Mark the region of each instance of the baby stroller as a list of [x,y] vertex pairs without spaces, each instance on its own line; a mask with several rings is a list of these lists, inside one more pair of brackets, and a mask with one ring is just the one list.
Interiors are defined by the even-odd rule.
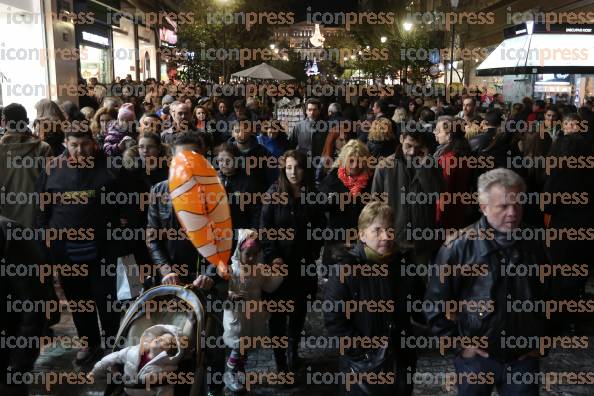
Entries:
[[[156,324],[167,324],[176,326],[180,329],[180,333],[188,342],[185,354],[179,364],[177,372],[186,374],[184,378],[189,378],[188,374],[193,372],[193,381],[179,381],[175,386],[175,395],[203,396],[207,394],[207,386],[205,359],[205,350],[201,346],[200,340],[201,334],[208,334],[210,329],[220,324],[214,316],[207,314],[204,305],[205,297],[202,291],[188,286],[163,285],[152,288],[141,294],[127,311],[122,320],[115,341],[114,352],[138,343],[141,336],[146,329]],[[134,384],[122,383],[122,381],[114,381],[106,387],[104,395],[109,396],[124,395],[128,392],[133,394],[135,390],[145,389],[145,385],[141,383]],[[174,309],[153,309],[160,306],[171,307],[178,307]],[[157,390],[160,384],[151,385],[151,389]],[[183,379],[184,375],[180,375],[177,379]]]

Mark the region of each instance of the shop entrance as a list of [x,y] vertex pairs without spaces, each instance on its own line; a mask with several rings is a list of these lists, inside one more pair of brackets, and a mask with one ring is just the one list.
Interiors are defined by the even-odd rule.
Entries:
[[88,81],[88,79],[93,77],[97,78],[99,82],[106,84],[110,82],[111,71],[110,67],[111,63],[109,59],[109,50],[105,48],[96,47],[88,45],[80,45],[81,54],[86,54],[86,57],[81,56],[80,65],[81,63],[81,76]]

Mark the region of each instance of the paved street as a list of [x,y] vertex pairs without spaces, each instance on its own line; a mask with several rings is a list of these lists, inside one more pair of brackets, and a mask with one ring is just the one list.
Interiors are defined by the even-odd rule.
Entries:
[[[542,362],[543,371],[589,371],[594,367],[594,322],[590,321],[585,327],[589,336],[589,349],[554,349]],[[301,349],[300,354],[305,360],[305,370],[296,378],[296,382],[305,383],[307,372],[333,372],[337,370],[337,350]],[[312,385],[307,386],[303,385],[289,387],[285,386],[256,386],[252,391],[253,395],[306,396],[326,396],[338,394],[338,388],[331,385]],[[45,351],[37,361],[36,372],[63,371],[72,370],[72,362],[77,351],[58,347]],[[98,396],[103,394],[101,384],[81,385],[55,386],[48,392],[40,385],[32,387],[31,395],[69,396],[73,395]],[[422,351],[419,356],[417,372],[436,374],[454,371],[453,366],[450,361],[439,356],[437,351]],[[541,395],[562,396],[589,396],[594,394],[594,385],[553,385],[550,391],[541,390]],[[275,370],[271,349],[257,351],[249,356],[247,370],[265,372]],[[438,396],[455,395],[455,391],[448,392],[442,384],[423,384],[415,385],[414,395],[434,395]],[[309,315],[306,325],[306,335],[325,335],[321,314]],[[61,322],[54,327],[57,335],[75,335],[71,315],[63,315]],[[589,284],[589,294],[594,291],[593,285]]]

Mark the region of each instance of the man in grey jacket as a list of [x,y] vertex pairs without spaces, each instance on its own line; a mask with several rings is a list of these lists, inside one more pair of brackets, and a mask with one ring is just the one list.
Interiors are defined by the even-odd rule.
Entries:
[[323,148],[323,141],[321,147],[317,144],[313,144],[313,134],[324,133],[324,131],[319,131],[319,123],[321,112],[321,103],[318,99],[310,98],[305,102],[307,119],[301,121],[295,125],[289,136],[289,147],[294,148],[298,150],[309,154],[315,157],[320,155]]
[[443,189],[443,179],[440,168],[434,159],[428,153],[429,137],[427,133],[414,131],[404,131],[400,136],[400,146],[396,149],[396,153],[386,158],[383,162],[379,164],[375,172],[372,185],[372,192],[386,195],[387,204],[391,206],[395,213],[394,231],[396,243],[401,251],[408,251],[416,261],[426,263],[432,256],[432,248],[437,249],[438,245],[435,241],[429,241],[415,240],[415,229],[436,229],[436,205],[435,198]]

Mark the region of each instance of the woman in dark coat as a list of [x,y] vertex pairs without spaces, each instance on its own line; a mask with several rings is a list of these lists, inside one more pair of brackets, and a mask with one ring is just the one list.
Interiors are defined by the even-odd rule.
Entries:
[[[345,340],[351,339],[353,347],[345,348],[339,359],[339,366],[342,371],[352,374],[365,373],[375,373],[379,377],[387,372],[394,373],[392,381],[386,380],[373,383],[362,377],[348,389],[342,388],[342,394],[354,395],[401,396],[412,394],[413,386],[407,376],[414,375],[416,364],[416,356],[414,351],[402,347],[401,337],[411,336],[410,314],[407,310],[406,301],[410,293],[407,287],[411,284],[402,279],[401,261],[403,257],[395,251],[394,238],[394,212],[388,205],[375,201],[365,206],[358,220],[359,238],[355,246],[345,252],[340,258],[338,269],[330,278],[327,284],[325,300],[337,305],[343,301],[364,301],[377,303],[378,310],[357,309],[348,313],[343,310],[325,310],[324,319],[329,337],[338,337]],[[370,347],[362,346],[361,340],[365,340]],[[340,277],[348,273],[352,276]],[[360,340],[358,344],[354,345],[356,339]]]
[[353,244],[357,238],[357,223],[359,215],[365,204],[371,201],[371,187],[373,175],[372,171],[368,166],[368,161],[370,154],[366,146],[358,140],[351,140],[341,150],[335,165],[324,179],[320,185],[320,191],[326,195],[324,209],[328,214],[328,227],[331,231],[332,238],[325,238],[322,262],[326,266],[337,263],[332,255],[345,244]]
[[[445,192],[454,196],[466,193],[470,195],[472,182],[472,169],[465,164],[463,158],[470,156],[470,146],[464,135],[463,126],[463,120],[454,118],[450,116],[441,116],[438,120],[434,133],[438,146],[434,155],[441,169],[446,186]],[[468,205],[463,202],[452,202],[443,205],[438,201],[436,212],[438,224],[446,229],[461,229],[472,223]]]
[[273,184],[268,191],[271,202],[263,204],[260,224],[264,257],[264,262],[280,268],[285,268],[287,273],[282,284],[271,297],[276,300],[293,301],[295,309],[291,312],[271,312],[269,326],[271,336],[284,337],[288,336],[288,349],[274,348],[274,354],[278,371],[295,370],[299,363],[297,351],[307,312],[307,301],[315,298],[317,290],[317,271],[314,263],[318,258],[322,246],[321,233],[325,226],[324,215],[317,201],[318,195],[313,185],[313,169],[308,167],[308,160],[305,154],[295,150],[290,150],[285,153],[277,183]]
[[[552,139],[549,133],[538,131],[527,131],[522,134],[520,142],[520,148],[523,156],[528,164],[531,162],[535,163],[540,159],[548,155],[552,145]],[[528,193],[541,193],[545,180],[547,176],[543,167],[531,166],[519,170],[526,183]],[[540,208],[540,202],[527,202],[523,207],[523,222],[535,227],[544,227],[544,215]]]
[[397,146],[396,136],[392,128],[392,122],[386,118],[381,118],[372,122],[371,128],[368,137],[367,146],[372,156],[376,158],[384,158],[394,154]]
[[[550,175],[546,178],[543,189],[543,193],[549,194],[552,202],[553,193],[559,195],[563,193],[571,195],[572,203],[563,202],[557,197],[556,202],[545,206],[545,212],[550,215],[550,221],[548,227],[554,229],[571,229],[578,230],[591,228],[594,223],[594,172],[593,168],[571,168],[558,166],[551,169]],[[550,250],[551,262],[555,264],[571,265],[577,267],[573,271],[586,265],[587,272],[580,270],[581,276],[555,276],[554,285],[558,300],[577,300],[584,297],[587,275],[593,270],[592,259],[593,242],[587,238],[583,240],[564,237],[555,239],[550,241]],[[555,142],[551,150],[551,156],[576,158],[592,156],[592,149],[586,138],[577,134],[569,134]],[[574,331],[577,317],[575,313],[558,314],[558,323],[562,326]]]

